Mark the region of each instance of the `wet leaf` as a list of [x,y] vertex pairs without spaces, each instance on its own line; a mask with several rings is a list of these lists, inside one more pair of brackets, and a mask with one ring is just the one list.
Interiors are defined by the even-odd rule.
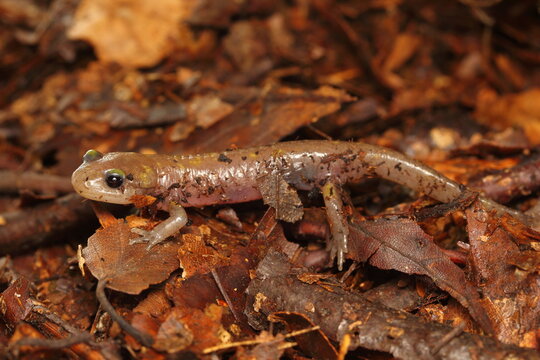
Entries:
[[191,101],[188,107],[188,114],[193,117],[197,126],[205,129],[211,126],[233,112],[234,106],[221,100],[218,96],[212,95],[206,95],[195,98]]

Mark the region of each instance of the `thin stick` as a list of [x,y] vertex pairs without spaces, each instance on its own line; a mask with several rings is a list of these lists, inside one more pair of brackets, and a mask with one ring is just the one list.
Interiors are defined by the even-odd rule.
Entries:
[[454,328],[441,338],[435,345],[431,351],[431,355],[436,355],[439,351],[453,339],[460,335],[464,330],[465,326],[465,322],[461,322]]
[[24,338],[20,339],[11,345],[9,346],[10,350],[18,349],[24,346],[41,347],[49,349],[62,349],[80,343],[93,343],[93,338],[91,334],[86,332],[81,333],[64,338],[58,339],[32,338]]
[[307,124],[306,127],[322,138],[326,139],[327,140],[334,140],[331,136],[322,131],[315,127],[311,124]]
[[112,319],[118,323],[122,329],[138,341],[144,346],[149,347],[153,344],[153,338],[148,334],[140,331],[127,322],[123,317],[118,314],[114,308],[110,303],[107,298],[105,294],[104,289],[107,283],[107,279],[98,280],[98,284],[96,290],[96,296],[104,310],[108,312]]
[[[266,340],[268,339],[263,339],[259,338],[259,339],[248,340],[223,344],[207,348],[203,350],[203,354],[207,354],[218,351],[236,347],[250,345],[254,345],[259,344],[265,342],[272,342]],[[314,326],[309,328],[298,330],[285,335],[283,339],[287,338],[301,335],[310,332],[315,331],[320,329],[320,326]],[[277,339],[278,340],[282,339]]]
[[80,335],[81,331],[68,323],[61,318],[56,314],[49,309],[41,305],[34,305],[32,310],[40,314],[56,325],[61,326],[65,330],[73,335]]
[[346,279],[348,279],[352,272],[356,269],[357,265],[357,263],[355,262],[353,262],[347,271],[343,274],[339,280],[340,283],[344,283]]

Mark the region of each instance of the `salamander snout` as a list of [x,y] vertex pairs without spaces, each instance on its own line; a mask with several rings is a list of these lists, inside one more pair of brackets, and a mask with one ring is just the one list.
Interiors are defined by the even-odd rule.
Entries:
[[82,196],[89,199],[99,201],[120,204],[128,204],[132,202],[128,199],[132,196],[131,191],[126,191],[125,187],[122,186],[125,178],[119,175],[118,172],[112,172],[108,170],[95,169],[87,164],[82,164],[72,175],[72,184],[76,192]]
[[157,179],[155,168],[151,159],[146,155],[134,153],[109,153],[104,155],[94,150],[90,150],[83,156],[83,162],[80,166],[72,175],[72,184],[77,193],[86,198],[93,200],[118,204],[130,204],[132,196],[146,194],[156,187]]

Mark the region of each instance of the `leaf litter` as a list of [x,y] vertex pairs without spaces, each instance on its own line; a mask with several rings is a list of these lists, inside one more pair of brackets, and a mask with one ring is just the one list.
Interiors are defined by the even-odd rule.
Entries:
[[[55,193],[31,194],[27,190],[55,188],[52,178],[67,179],[86,150],[158,152],[186,154],[273,143],[285,139],[323,138],[356,139],[395,148],[480,191],[538,218],[537,179],[538,108],[536,100],[539,88],[536,7],[535,2],[271,1],[157,1],[151,2],[51,1],[0,1],[2,87],[0,95],[0,167],[17,181],[5,180],[8,194],[0,196],[0,251],[10,256],[0,259],[1,356],[41,356],[115,359],[128,352],[134,359],[191,356],[294,358],[375,358],[538,358],[539,233],[512,218],[496,216],[476,206],[474,194],[458,203],[438,204],[420,198],[392,184],[370,178],[350,190],[355,210],[366,217],[351,223],[351,246],[345,271],[336,271],[324,247],[329,235],[324,217],[311,217],[310,208],[322,207],[318,193],[292,195],[279,173],[269,174],[267,202],[279,208],[277,214],[259,202],[231,206],[226,212],[214,207],[189,210],[190,225],[148,254],[143,244],[128,247],[132,227],[150,227],[160,220],[150,198],[136,199],[144,219],[121,209],[94,208],[103,228],[92,235],[82,253],[89,273],[77,272],[75,247],[96,227],[90,205],[71,195],[53,200]],[[98,307],[92,275],[99,280],[111,308]],[[275,218],[299,220],[295,225],[282,224]],[[136,331],[118,326],[120,317]],[[269,324],[268,319],[278,319],[285,325]],[[24,183],[37,173],[39,181]]]

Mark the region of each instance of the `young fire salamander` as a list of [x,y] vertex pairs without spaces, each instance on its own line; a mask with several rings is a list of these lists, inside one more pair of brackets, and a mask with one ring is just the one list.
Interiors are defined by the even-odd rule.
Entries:
[[[265,203],[275,208],[279,219],[291,222],[300,220],[304,212],[296,190],[321,189],[332,236],[330,247],[332,257],[337,256],[338,266],[342,267],[347,248],[348,227],[341,194],[343,184],[357,182],[367,176],[375,176],[390,180],[427,195],[441,202],[449,202],[457,199],[469,190],[421,163],[390,149],[362,143],[331,141],[308,141],[280,142],[274,145],[189,156],[147,155],[136,153],[111,153],[103,155],[92,149],[83,156],[84,163],[72,174],[72,185],[78,193],[87,199],[119,204],[131,204],[133,195],[150,195],[160,199],[160,207],[169,212],[171,216],[151,230],[132,229],[142,236],[132,242],[147,242],[149,249],[179,231],[188,222],[184,207],[246,202],[262,198]],[[525,219],[522,213],[505,207],[480,195],[479,200],[487,208],[502,213],[508,213],[520,219]]]

